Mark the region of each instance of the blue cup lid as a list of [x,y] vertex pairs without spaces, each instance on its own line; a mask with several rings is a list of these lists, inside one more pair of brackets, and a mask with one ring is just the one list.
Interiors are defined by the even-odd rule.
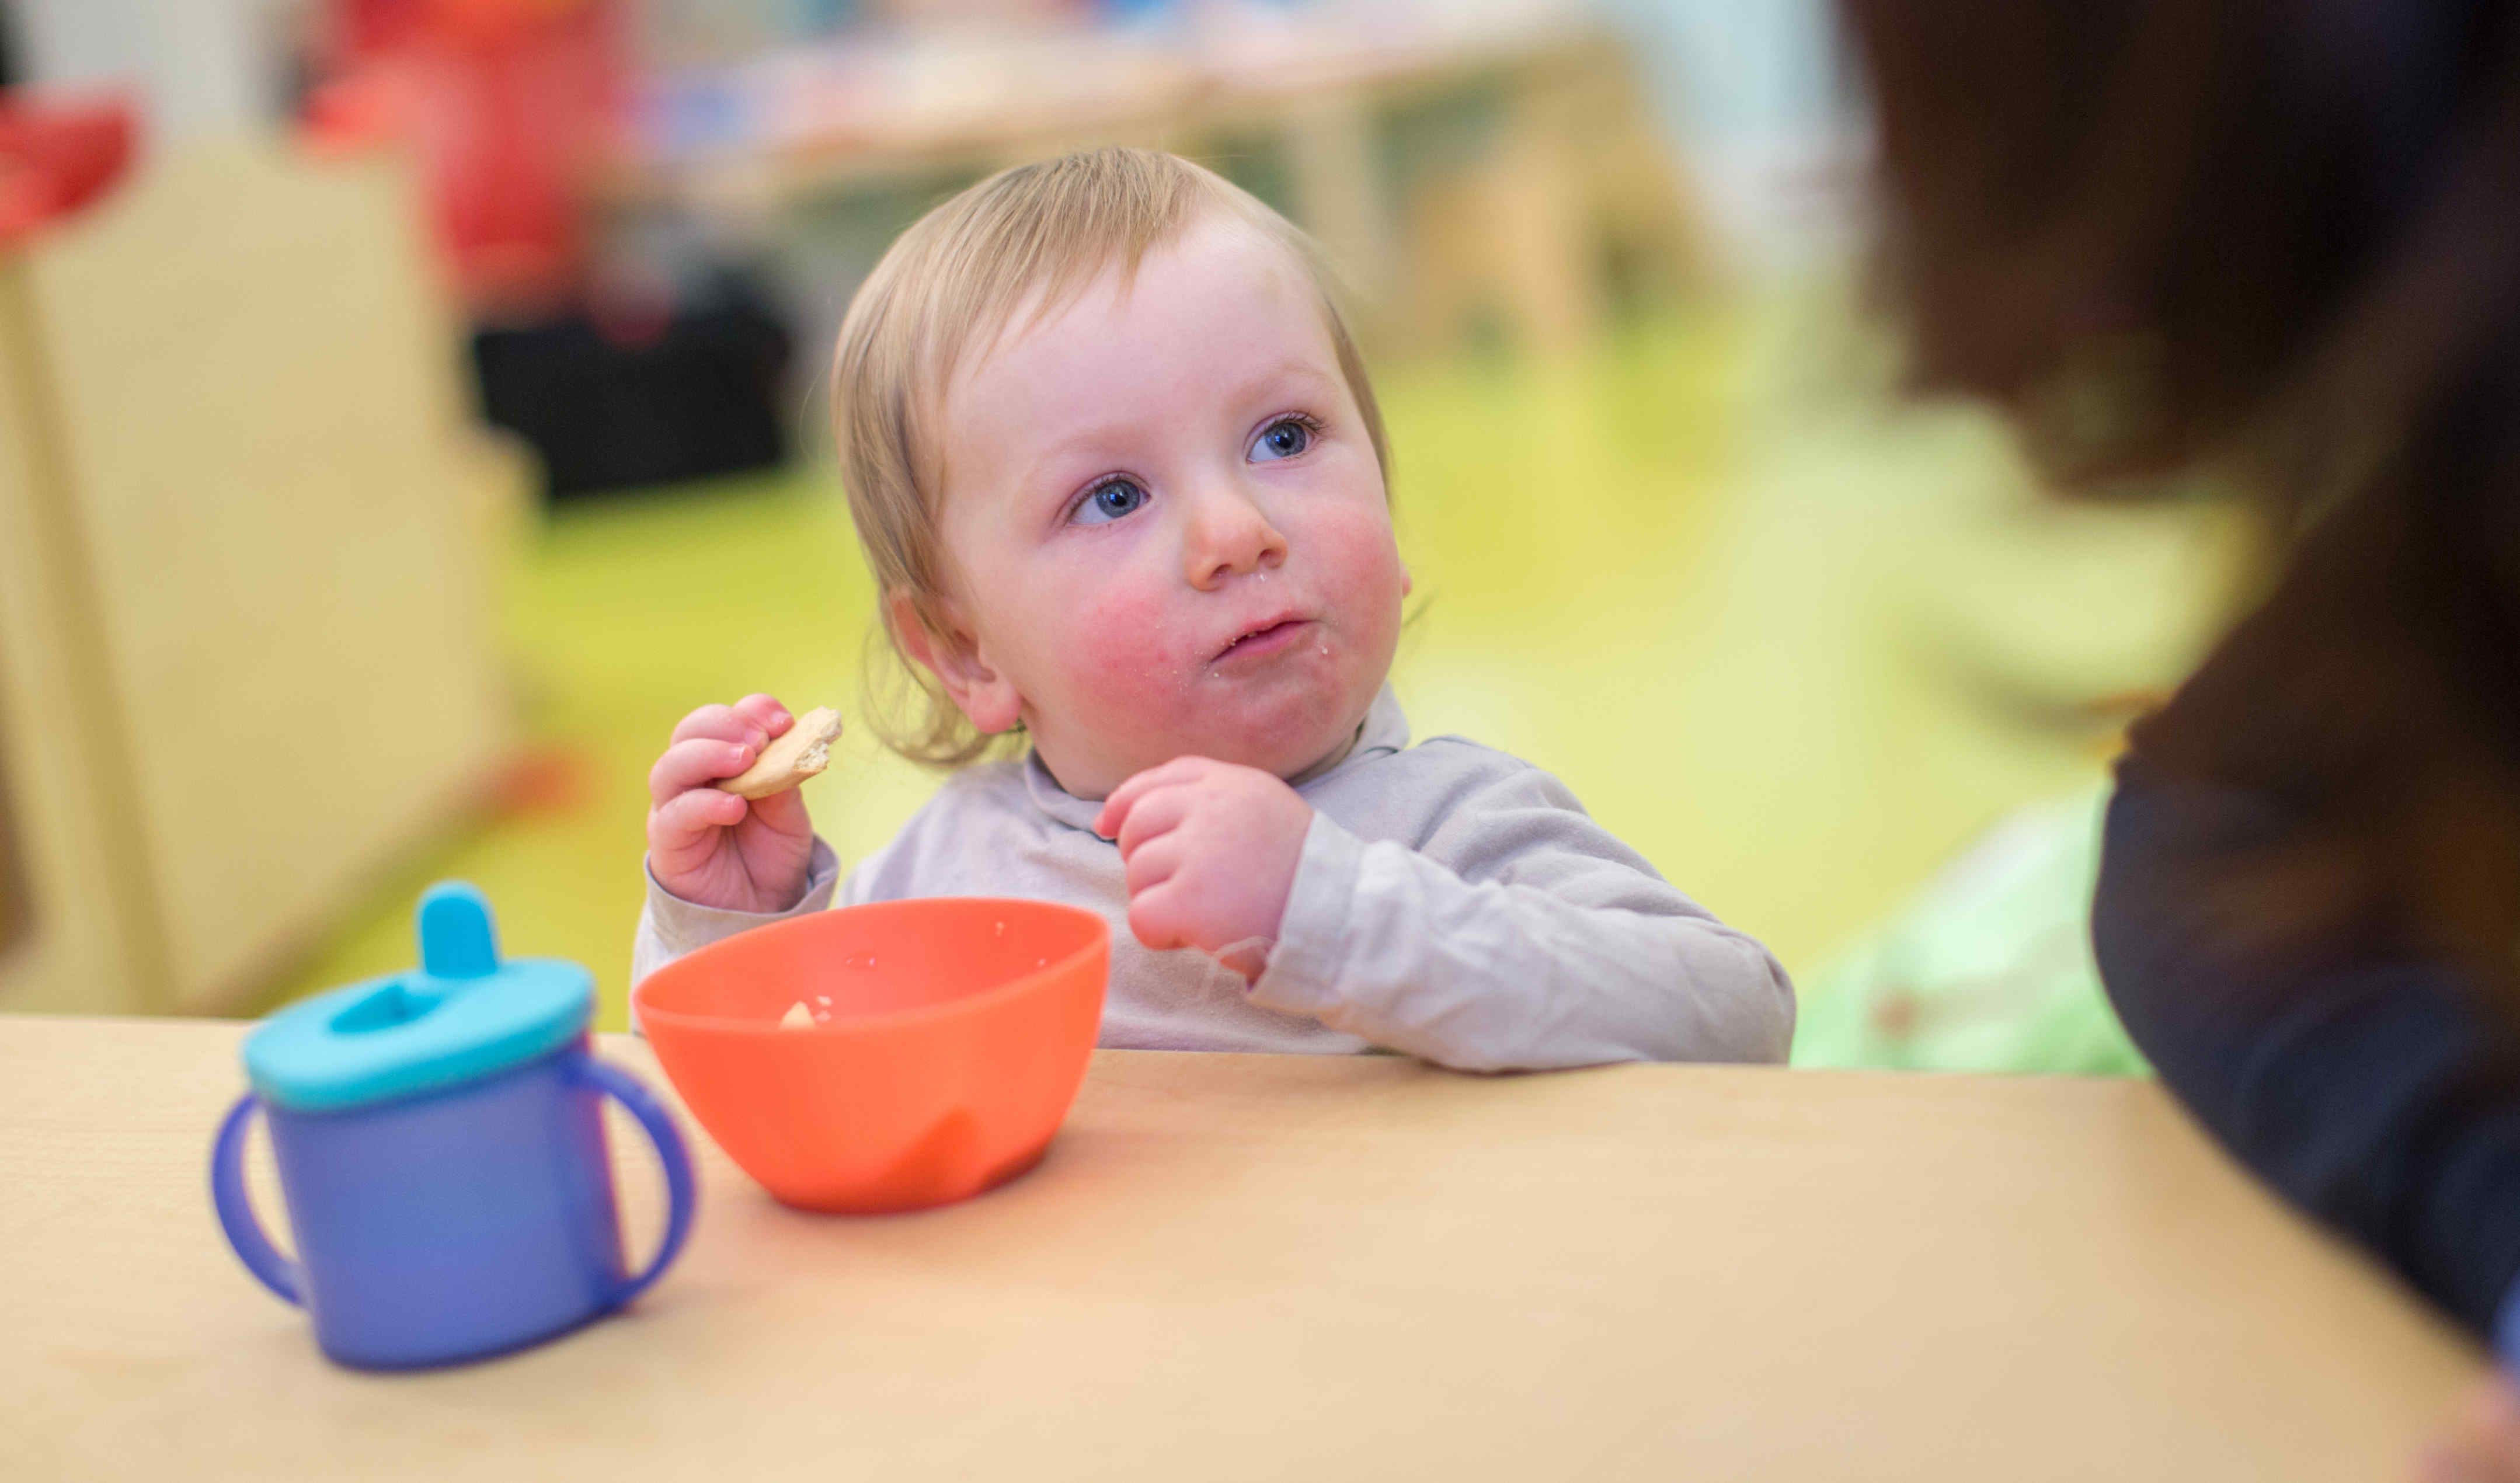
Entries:
[[441,882],[423,895],[416,915],[421,963],[417,969],[338,989],[279,1011],[248,1037],[242,1054],[254,1092],[273,1104],[303,1111],[337,1111],[422,1095],[485,1078],[565,1047],[583,1036],[593,1017],[593,976],[577,964],[555,960],[500,961],[490,907],[480,891],[464,882]]

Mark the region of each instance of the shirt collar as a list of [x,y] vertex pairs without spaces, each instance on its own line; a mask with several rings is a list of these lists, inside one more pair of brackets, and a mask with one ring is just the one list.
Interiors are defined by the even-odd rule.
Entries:
[[[1387,682],[1375,698],[1346,750],[1291,781],[1300,791],[1344,767],[1372,756],[1395,753],[1407,747],[1410,735],[1408,721]],[[1059,823],[1088,832],[1102,809],[1101,800],[1080,798],[1063,789],[1042,762],[1037,751],[1027,751],[1022,770],[1027,795],[1036,807]]]

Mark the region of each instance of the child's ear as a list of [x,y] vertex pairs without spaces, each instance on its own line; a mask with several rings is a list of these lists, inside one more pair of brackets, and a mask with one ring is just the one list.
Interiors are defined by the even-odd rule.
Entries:
[[932,605],[943,631],[932,627],[910,593],[894,592],[885,598],[887,617],[897,638],[910,658],[935,675],[947,696],[983,735],[997,735],[1012,729],[1020,719],[1022,701],[1012,681],[986,662],[969,628],[951,600],[939,598]]

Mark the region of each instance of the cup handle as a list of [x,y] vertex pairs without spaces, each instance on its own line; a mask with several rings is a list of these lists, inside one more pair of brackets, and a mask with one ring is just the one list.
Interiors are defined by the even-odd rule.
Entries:
[[248,1271],[276,1295],[292,1304],[304,1306],[303,1270],[277,1250],[262,1230],[248,1199],[244,1174],[244,1154],[248,1121],[260,1104],[254,1094],[248,1093],[229,1110],[216,1135],[210,1164],[211,1192],[216,1213],[226,1238]]
[[642,1084],[630,1075],[589,1056],[573,1060],[574,1075],[594,1090],[616,1100],[636,1118],[656,1147],[667,1180],[669,1202],[668,1222],[659,1250],[645,1271],[629,1281],[611,1296],[609,1307],[626,1305],[655,1281],[679,1254],[688,1237],[696,1206],[696,1182],[684,1141],[667,1108]]

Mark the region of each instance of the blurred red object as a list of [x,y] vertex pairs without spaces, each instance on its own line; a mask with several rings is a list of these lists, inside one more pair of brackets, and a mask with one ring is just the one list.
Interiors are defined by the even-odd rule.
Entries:
[[81,209],[119,178],[131,158],[136,132],[133,111],[127,102],[116,99],[67,103],[33,102],[0,92],[0,248],[14,247],[53,221]]
[[588,177],[614,146],[625,73],[619,0],[334,0],[331,76],[310,94],[305,122],[310,144],[338,153],[397,142],[415,148],[427,175],[435,236],[462,293],[482,314],[545,311],[574,301],[582,289],[587,253],[585,198]]

